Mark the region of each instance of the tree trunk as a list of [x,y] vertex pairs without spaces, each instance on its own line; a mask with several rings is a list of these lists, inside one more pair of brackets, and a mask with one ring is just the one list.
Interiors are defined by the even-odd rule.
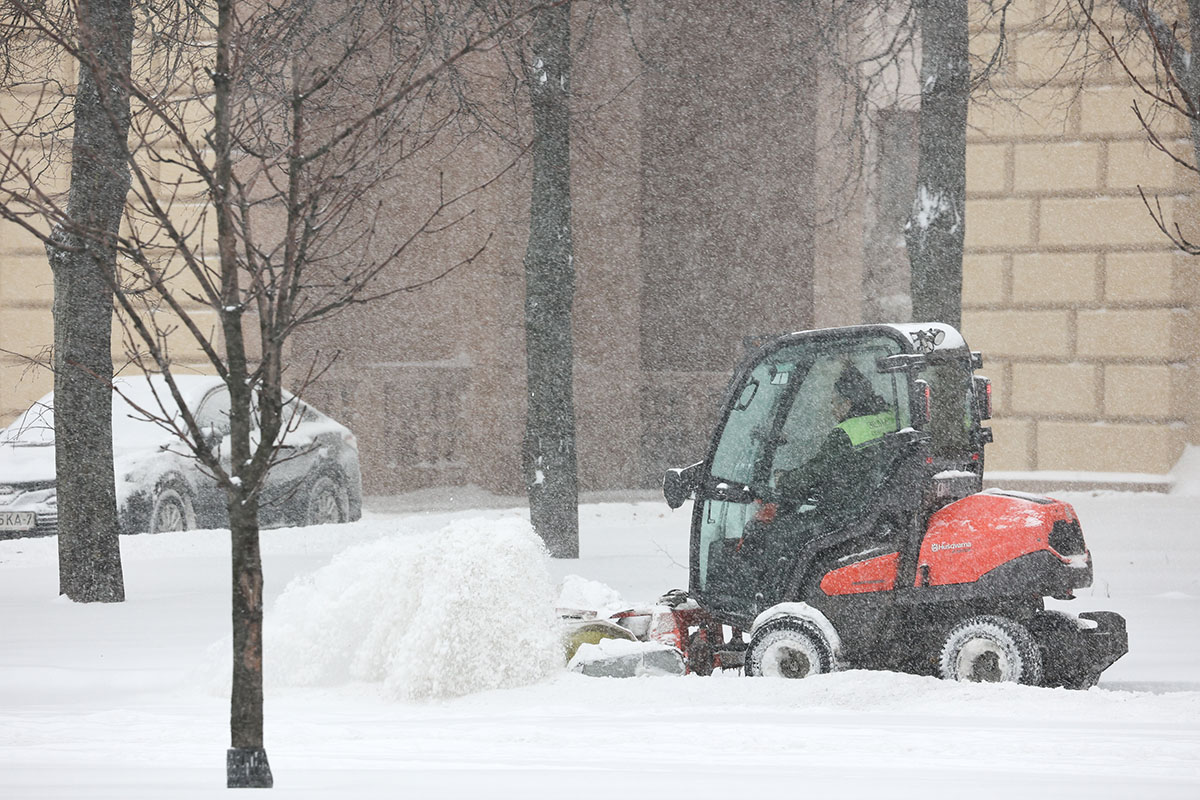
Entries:
[[113,277],[115,273],[115,245],[130,183],[125,147],[130,123],[128,85],[130,72],[133,22],[128,0],[80,0],[76,14],[81,48],[93,61],[80,64],[74,115],[71,179],[67,209],[70,228],[57,227],[47,251],[54,278],[54,388],[60,592],[76,602],[119,602],[124,600],[112,448],[111,411]]
[[921,105],[919,122],[917,188],[912,215],[905,231],[911,267],[911,289],[914,321],[941,321],[957,327],[961,325],[962,260],[965,225],[966,122],[970,93],[969,36],[966,0],[919,0],[918,9],[921,25]]
[[231,617],[233,648],[230,727],[231,746],[227,753],[227,787],[232,788],[269,788],[274,784],[264,745],[263,680],[263,575],[259,538],[256,466],[252,466],[251,421],[252,392],[248,379],[248,362],[242,328],[242,302],[237,254],[238,238],[234,224],[233,151],[231,132],[233,88],[232,55],[236,18],[233,0],[217,0],[216,64],[213,74],[214,98],[214,120],[211,140],[214,148],[214,186],[211,199],[216,217],[221,281],[221,305],[219,315],[225,347],[226,383],[230,393],[230,453],[233,484],[226,487],[231,537]]
[[570,40],[570,4],[539,11],[534,24],[528,79],[534,126],[530,235],[525,260],[526,286],[525,320],[527,357],[528,406],[523,458],[532,524],[554,558],[578,558],[578,501],[573,384],[572,314],[574,279],[571,210],[569,112],[571,59]]
[[237,492],[238,497],[231,496],[229,510],[231,534],[233,663],[230,718],[231,746],[227,754],[227,787],[232,788],[271,788],[273,779],[264,746],[263,679],[263,579],[256,500],[242,498],[243,492]]

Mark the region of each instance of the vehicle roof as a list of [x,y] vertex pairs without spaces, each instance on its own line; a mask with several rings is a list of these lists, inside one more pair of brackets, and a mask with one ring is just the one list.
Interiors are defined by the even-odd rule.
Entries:
[[921,353],[944,352],[969,353],[965,339],[959,331],[949,324],[937,322],[909,322],[907,323],[883,323],[849,326],[832,327],[820,329],[797,331],[780,338],[787,338],[805,335],[826,335],[879,333],[883,329],[899,333],[912,352]]
[[[122,376],[114,378],[113,385],[120,393],[138,405],[153,404],[156,395],[165,403],[170,403],[173,408],[165,378],[159,374]],[[224,385],[224,381],[219,377],[211,375],[172,375],[174,380],[185,402],[189,407],[194,407],[210,390]]]

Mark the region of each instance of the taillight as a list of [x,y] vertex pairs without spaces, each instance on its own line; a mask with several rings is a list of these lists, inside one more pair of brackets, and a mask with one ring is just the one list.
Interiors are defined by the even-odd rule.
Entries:
[[976,415],[980,421],[991,419],[993,410],[992,385],[990,379],[982,376],[973,376],[973,394]]
[[927,381],[921,380],[915,380],[914,385],[916,393],[916,406],[913,411],[921,417],[919,422],[922,426],[929,423],[932,417],[931,389]]

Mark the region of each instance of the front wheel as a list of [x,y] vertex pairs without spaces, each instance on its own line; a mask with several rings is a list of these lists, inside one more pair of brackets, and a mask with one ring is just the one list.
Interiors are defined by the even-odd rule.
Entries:
[[977,682],[1008,682],[1037,685],[1042,683],[1042,662],[1039,650],[1033,638],[1024,626],[1009,618],[991,615],[982,615],[963,620],[954,627],[946,637],[939,658],[939,673],[942,679]]
[[189,493],[178,481],[166,481],[159,484],[155,491],[148,529],[152,533],[160,533],[187,530],[195,526],[195,516]]
[[832,651],[824,636],[811,624],[797,618],[782,618],[765,624],[755,632],[747,649],[744,668],[745,675],[795,679],[831,672],[833,662]]
[[329,474],[324,474],[317,477],[309,488],[304,521],[304,525],[334,524],[347,521],[348,516],[346,492],[339,481]]

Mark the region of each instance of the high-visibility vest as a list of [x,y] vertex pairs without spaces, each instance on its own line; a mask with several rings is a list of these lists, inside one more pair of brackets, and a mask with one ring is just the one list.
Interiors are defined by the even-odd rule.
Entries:
[[898,430],[894,412],[888,410],[877,414],[850,418],[840,423],[836,427],[842,430],[849,438],[852,446],[856,448],[868,446],[886,434]]

